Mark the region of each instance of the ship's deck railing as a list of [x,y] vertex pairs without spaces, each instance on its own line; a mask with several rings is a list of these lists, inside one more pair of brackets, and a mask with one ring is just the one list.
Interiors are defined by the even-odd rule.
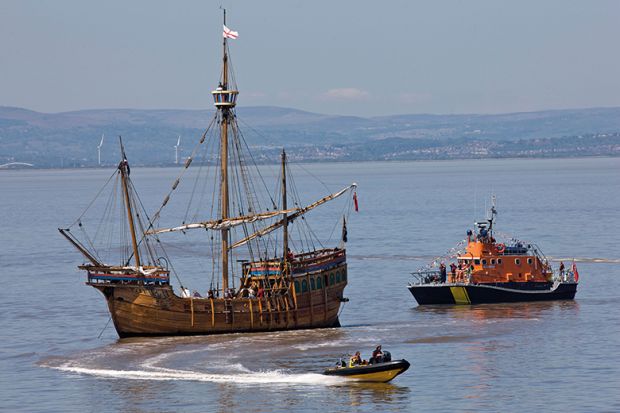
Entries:
[[162,285],[169,284],[169,269],[156,266],[144,266],[138,267],[124,266],[90,265],[79,265],[78,268],[87,271],[87,284],[94,284],[110,283],[115,284],[119,283],[124,284],[132,283],[145,284],[155,284]]
[[258,284],[253,289],[253,293],[250,291],[252,284],[244,285],[237,287],[232,287],[227,289],[217,288],[211,288],[203,295],[196,290],[191,291],[187,289],[181,291],[181,297],[185,298],[202,299],[222,299],[255,298],[259,299],[284,296],[291,291],[291,283],[283,280],[282,282],[267,282],[261,283],[263,294],[260,298],[258,295]]
[[576,282],[574,272],[570,269],[566,269],[562,274],[558,271],[552,270],[552,280],[556,282],[570,282],[568,283]]
[[[328,269],[342,264],[346,259],[346,250],[335,248],[333,249],[325,249],[292,255],[287,261],[290,270],[294,275],[303,272],[310,272]],[[246,277],[253,276],[277,276],[283,274],[284,270],[282,258],[267,260],[242,263],[242,272]]]
[[434,284],[441,283],[441,272],[438,270],[420,270],[422,271],[413,272],[411,273],[417,284]]
[[[414,284],[424,285],[425,284],[438,284],[442,283],[441,278],[441,272],[438,270],[425,270],[410,273],[414,279]],[[570,283],[577,282],[574,273],[571,268],[566,270],[561,274],[557,271],[551,269],[551,276],[550,280],[554,282],[566,282]],[[470,275],[465,271],[457,270],[457,275],[461,275],[461,279],[457,280],[456,282],[467,284],[470,284]],[[449,282],[447,279],[445,283]]]

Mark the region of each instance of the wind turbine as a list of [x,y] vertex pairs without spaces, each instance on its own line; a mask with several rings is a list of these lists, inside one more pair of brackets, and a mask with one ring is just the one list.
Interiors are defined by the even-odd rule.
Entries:
[[178,149],[180,145],[180,142],[181,138],[179,134],[177,144],[174,146],[175,150],[175,163],[178,164],[179,162],[179,156]]
[[101,148],[103,144],[104,140],[104,134],[102,134],[101,140],[99,145],[97,146],[98,158],[98,165],[101,166]]

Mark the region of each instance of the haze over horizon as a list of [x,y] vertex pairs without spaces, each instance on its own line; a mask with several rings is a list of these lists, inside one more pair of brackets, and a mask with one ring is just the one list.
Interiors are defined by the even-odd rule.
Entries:
[[404,113],[505,113],[557,109],[620,106],[620,57],[615,51],[615,39],[620,38],[619,1],[571,2],[552,0],[541,3],[526,0],[517,4],[482,1],[432,3],[391,1],[379,8],[372,2],[233,1],[211,2],[190,1],[179,4],[160,1],[85,3],[75,0],[48,2],[6,0],[0,4],[0,106],[14,106],[49,113],[98,108],[173,109],[211,109],[211,91],[218,82],[221,60],[221,4],[228,9],[228,26],[240,33],[239,39],[231,42],[231,55],[240,91],[239,106],[277,106],[333,115],[377,116]]

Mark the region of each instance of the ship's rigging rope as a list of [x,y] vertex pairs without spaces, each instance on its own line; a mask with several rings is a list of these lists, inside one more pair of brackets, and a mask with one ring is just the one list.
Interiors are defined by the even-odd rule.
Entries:
[[339,220],[334,223],[327,242],[331,242],[333,239],[334,233],[340,224],[343,225],[350,220],[350,216],[353,209],[353,201],[352,197],[346,199],[348,200],[343,204],[341,214],[340,214],[343,218],[344,222]]
[[[204,161],[199,163],[196,180],[195,178],[194,181],[189,201],[187,204],[186,209],[182,223],[184,224],[187,222],[196,221],[199,214],[198,208],[190,219],[190,210],[193,204],[193,200],[198,188],[199,183],[202,182],[202,189],[200,198],[196,204],[201,205],[204,203],[204,197],[206,193],[205,188],[209,180],[208,176],[210,172],[209,163],[210,160],[204,155]],[[205,133],[206,138],[206,143],[203,148],[203,153],[210,153],[209,147],[215,145],[216,139],[214,138],[212,126],[214,123],[215,119],[213,119],[210,124],[208,129]],[[202,174],[204,169],[205,179],[198,179]],[[199,152],[196,152],[197,158],[201,156]],[[180,176],[178,180],[180,183]]]
[[464,253],[467,240],[464,239],[460,241],[453,247],[447,250],[442,256],[438,256],[434,257],[430,262],[421,267],[417,271],[419,272],[430,271],[434,268],[438,268],[441,263],[448,260],[456,258]]
[[116,176],[117,173],[116,169],[114,172],[103,185],[95,196],[87,206],[82,213],[69,227],[70,228],[76,225],[84,216],[88,210],[92,207],[95,202],[112,179]]
[[[316,247],[315,240],[322,248],[323,246],[319,239],[308,224],[303,215],[299,224],[294,226],[298,233],[301,244],[301,252],[309,251],[313,251],[317,249]],[[295,180],[294,175],[290,173],[290,168],[287,164],[287,174],[290,178],[291,186],[291,192],[293,196],[293,201],[295,205],[301,208],[301,203],[300,198]],[[293,223],[292,219],[290,223]],[[305,242],[305,248],[304,245],[304,240]]]
[[[352,184],[335,193],[326,196],[313,203],[302,208],[288,216],[288,221],[291,222],[300,217],[303,218],[303,215],[309,211],[325,203],[341,196],[345,193],[353,189],[358,185]],[[283,226],[284,222],[284,218],[273,224],[263,228],[247,237],[236,242],[229,248],[233,249],[252,241],[257,238],[260,238]]]
[[[126,208],[123,196],[119,196],[121,189],[121,172],[116,168],[81,214],[67,229],[70,230],[77,225],[79,227],[81,236],[86,242],[86,251],[101,262],[109,262],[115,260],[112,254],[116,252],[120,255],[120,265],[128,266],[135,253],[129,243],[129,225],[127,221]],[[140,198],[131,180],[127,176],[127,187],[129,198],[136,224],[136,230],[139,241],[137,244],[145,264],[158,265],[158,256],[163,255],[170,267],[171,271],[181,285],[181,281],[172,264],[166,251],[160,244],[157,250],[145,233],[145,217],[150,227],[152,223]],[[94,235],[90,236],[86,228],[88,219],[88,213],[101,197],[105,189],[111,186],[111,191],[103,203],[102,212],[94,227]],[[152,237],[159,245],[160,243],[158,237]],[[76,239],[83,248],[85,246]],[[105,257],[101,254],[105,252]]]
[[[300,221],[295,221],[298,225],[293,225],[294,221],[289,222],[292,232],[297,232],[297,238],[290,236],[290,242],[294,250],[299,252],[312,251],[317,249],[317,243],[320,247],[324,247],[318,236],[314,232],[308,224],[304,216],[302,216]],[[302,208],[299,195],[295,181],[295,175],[291,173],[291,166],[293,163],[289,161],[286,166],[287,172],[288,187],[287,192],[293,201],[293,205],[298,208]],[[303,170],[315,179],[330,192],[330,188],[318,177],[300,164],[293,164]],[[277,194],[276,205],[281,202],[281,172],[280,170],[279,178],[276,182],[276,187],[273,193]],[[260,137],[268,141],[268,138],[258,130],[254,128],[246,122],[241,120],[242,124]],[[277,245],[278,240],[276,236],[275,244]],[[338,221],[334,224],[338,226]],[[297,242],[300,243],[298,247]]]
[[214,117],[203,134],[197,145],[195,146],[190,155],[185,162],[183,168],[164,199],[162,204],[153,216],[153,219],[148,229],[152,229],[153,223],[159,219],[162,210],[166,206],[170,199],[173,193],[178,187],[181,179],[191,164],[193,159],[196,154],[198,150],[204,142],[210,129],[211,129],[214,123],[216,118]]
[[[149,241],[150,237],[146,235],[146,229],[140,215],[140,211],[143,213],[149,225],[147,228],[151,227],[153,221],[150,219],[142,202],[136,191],[132,181],[128,178],[128,188],[130,191],[130,200],[133,204],[139,229],[140,239],[138,243],[138,249],[143,243],[151,261],[152,265],[158,265],[158,253]],[[159,239],[159,237],[154,236],[153,239],[160,245],[160,249],[172,273],[177,280],[182,288],[183,284],[170,259],[165,249]],[[126,264],[127,266],[133,254],[132,251],[130,255],[127,259]]]
[[[116,203],[116,192],[118,185],[118,172],[116,169],[101,187],[95,196],[79,216],[67,229],[70,230],[77,225],[80,231],[81,236],[86,242],[86,250],[98,260],[102,261],[101,251],[111,251],[114,243],[112,232],[102,233],[106,222],[111,222],[114,215]],[[99,219],[95,226],[94,236],[90,236],[86,228],[90,220],[87,215],[88,212],[101,197],[105,189],[109,187],[112,181],[113,187],[112,191],[108,196],[104,204],[103,214]],[[113,182],[112,178],[117,178]]]
[[[296,251],[302,252],[316,250],[315,240],[323,248],[323,244],[308,224],[306,219],[303,216],[298,226],[291,225],[292,229],[295,229],[298,235],[298,239],[291,237],[290,242]],[[294,180],[295,175],[291,173],[291,165],[301,169],[318,182],[329,192],[333,191],[326,183],[302,164],[293,162],[289,160],[287,163],[287,178],[289,182],[289,191],[291,192],[295,207],[301,208],[300,198]],[[348,221],[353,208],[353,203],[352,198],[348,198],[348,201],[343,205],[341,215]],[[267,142],[269,138],[246,122],[239,118],[240,123]],[[273,193],[278,194],[276,205],[281,201],[280,197],[281,193],[281,171]],[[334,223],[327,242],[332,241],[336,228],[343,222],[337,219]],[[297,247],[296,241],[300,241],[300,247]],[[251,154],[248,147],[248,152]]]

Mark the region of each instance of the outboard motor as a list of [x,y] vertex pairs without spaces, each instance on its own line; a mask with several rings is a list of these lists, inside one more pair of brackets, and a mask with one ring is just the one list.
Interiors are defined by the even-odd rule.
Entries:
[[388,351],[383,351],[383,357],[382,362],[390,362],[391,360],[391,353]]

